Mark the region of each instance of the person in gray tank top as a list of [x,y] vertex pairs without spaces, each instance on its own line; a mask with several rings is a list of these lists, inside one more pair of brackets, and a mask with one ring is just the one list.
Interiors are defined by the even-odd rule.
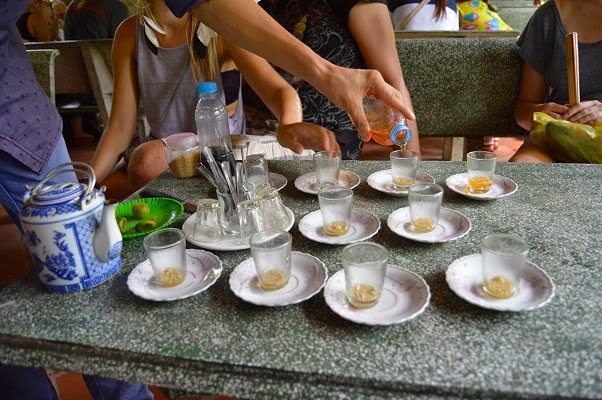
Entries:
[[[239,80],[233,84],[222,85],[219,70],[231,59],[243,75],[246,81],[258,94],[279,120],[278,141],[298,154],[304,149],[339,149],[331,131],[313,124],[303,123],[300,102],[297,94],[265,60],[234,45],[200,26],[198,20],[189,13],[177,19],[161,0],[138,1],[139,13],[123,22],[117,31],[113,47],[114,88],[112,109],[107,128],[101,138],[92,162],[98,182],[102,183],[113,170],[124,153],[130,153],[126,166],[120,172],[126,171],[133,192],[166,170],[168,166],[165,156],[163,139],[172,134],[184,132],[196,132],[194,113],[197,101],[197,81],[216,81],[224,97],[224,87],[235,89],[226,91],[234,101],[229,108],[231,133],[245,134],[245,124]],[[151,129],[151,139],[128,151],[136,133],[139,103],[143,106]],[[199,30],[207,33],[201,36],[205,46],[198,37]]]
[[[524,61],[519,98],[515,108],[515,117],[518,124],[528,131],[533,129],[533,112],[543,112],[555,118],[577,123],[593,125],[602,124],[602,30],[598,27],[602,16],[602,0],[551,0],[539,7],[518,40],[519,52]],[[577,32],[579,41],[578,47],[581,101],[577,104],[569,104],[567,71],[564,38],[570,32]],[[523,162],[555,162],[554,157],[528,140],[509,161]]]

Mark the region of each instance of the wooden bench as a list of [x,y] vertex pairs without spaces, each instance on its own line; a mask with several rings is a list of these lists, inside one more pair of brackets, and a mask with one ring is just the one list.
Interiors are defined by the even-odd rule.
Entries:
[[397,40],[396,45],[406,84],[410,92],[417,120],[420,137],[447,137],[443,154],[444,160],[464,160],[466,152],[482,148],[482,139],[486,136],[514,136],[528,134],[515,121],[513,113],[519,91],[522,64],[515,44],[516,38],[429,38],[431,39]]

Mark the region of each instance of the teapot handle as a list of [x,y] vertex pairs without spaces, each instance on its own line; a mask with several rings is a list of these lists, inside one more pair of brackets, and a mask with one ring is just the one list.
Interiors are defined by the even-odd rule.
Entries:
[[[69,163],[60,164],[49,172],[36,186],[32,188],[27,198],[28,199],[34,198],[43,187],[46,182],[58,175],[64,173],[73,172],[77,174],[78,172],[87,176],[88,182],[87,190],[82,197],[82,199],[86,199],[94,189],[96,178],[94,171],[88,164],[81,162],[73,162]],[[101,192],[105,190],[101,190]]]

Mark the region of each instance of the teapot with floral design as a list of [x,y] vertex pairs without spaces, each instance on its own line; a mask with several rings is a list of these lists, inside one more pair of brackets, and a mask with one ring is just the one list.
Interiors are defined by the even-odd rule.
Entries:
[[[20,217],[28,244],[34,260],[36,273],[46,288],[52,292],[75,292],[97,286],[115,274],[121,266],[122,237],[116,222],[115,212],[118,202],[113,200],[105,200],[104,186],[99,189],[94,188],[96,180],[95,173],[89,165],[78,161],[57,166],[35,187],[28,187],[24,198],[25,206],[20,213]],[[46,185],[51,178],[66,172],[76,172],[87,176],[89,183],[74,182]]]

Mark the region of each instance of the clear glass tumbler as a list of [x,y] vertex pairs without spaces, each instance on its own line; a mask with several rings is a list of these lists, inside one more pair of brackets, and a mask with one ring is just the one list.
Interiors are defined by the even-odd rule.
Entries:
[[193,234],[193,239],[203,242],[218,242],[221,238],[221,225],[220,218],[219,201],[214,199],[200,199],[197,203],[196,223],[195,224]]
[[318,188],[324,188],[330,186],[334,186],[338,185],[339,180],[341,153],[334,151],[320,151],[313,154],[314,170],[316,181]]
[[394,190],[405,191],[415,182],[416,178],[418,162],[418,153],[411,151],[407,151],[398,150],[391,152],[390,156],[392,183]]
[[254,234],[250,240],[250,246],[260,286],[266,290],[276,290],[285,287],[290,279],[291,271],[292,235],[285,231],[279,230],[267,230]]
[[352,208],[353,190],[338,186],[325,187],[319,191],[318,196],[323,223],[324,233],[328,236],[344,236],[349,230],[351,222]]
[[483,280],[483,290],[488,296],[499,299],[508,298],[514,296],[518,291],[529,249],[527,242],[518,236],[506,234],[494,234],[486,237],[482,240],[481,245]]
[[408,189],[408,194],[411,228],[414,232],[421,233],[425,233],[433,231],[437,226],[439,219],[444,190],[440,185],[429,183],[415,183]]
[[358,308],[369,308],[376,305],[381,296],[383,288],[389,254],[387,250],[382,246],[375,243],[367,242],[360,242],[346,246],[343,250],[342,255],[346,286],[346,296],[351,306]]
[[469,192],[477,194],[482,194],[489,191],[493,183],[497,157],[495,153],[487,151],[475,151],[467,153],[468,188]]
[[176,286],[183,282],[187,273],[186,250],[186,241],[185,234],[180,229],[170,228],[166,228],[151,233],[144,238],[143,245],[152,267],[155,279],[159,285],[166,287],[171,287]]

